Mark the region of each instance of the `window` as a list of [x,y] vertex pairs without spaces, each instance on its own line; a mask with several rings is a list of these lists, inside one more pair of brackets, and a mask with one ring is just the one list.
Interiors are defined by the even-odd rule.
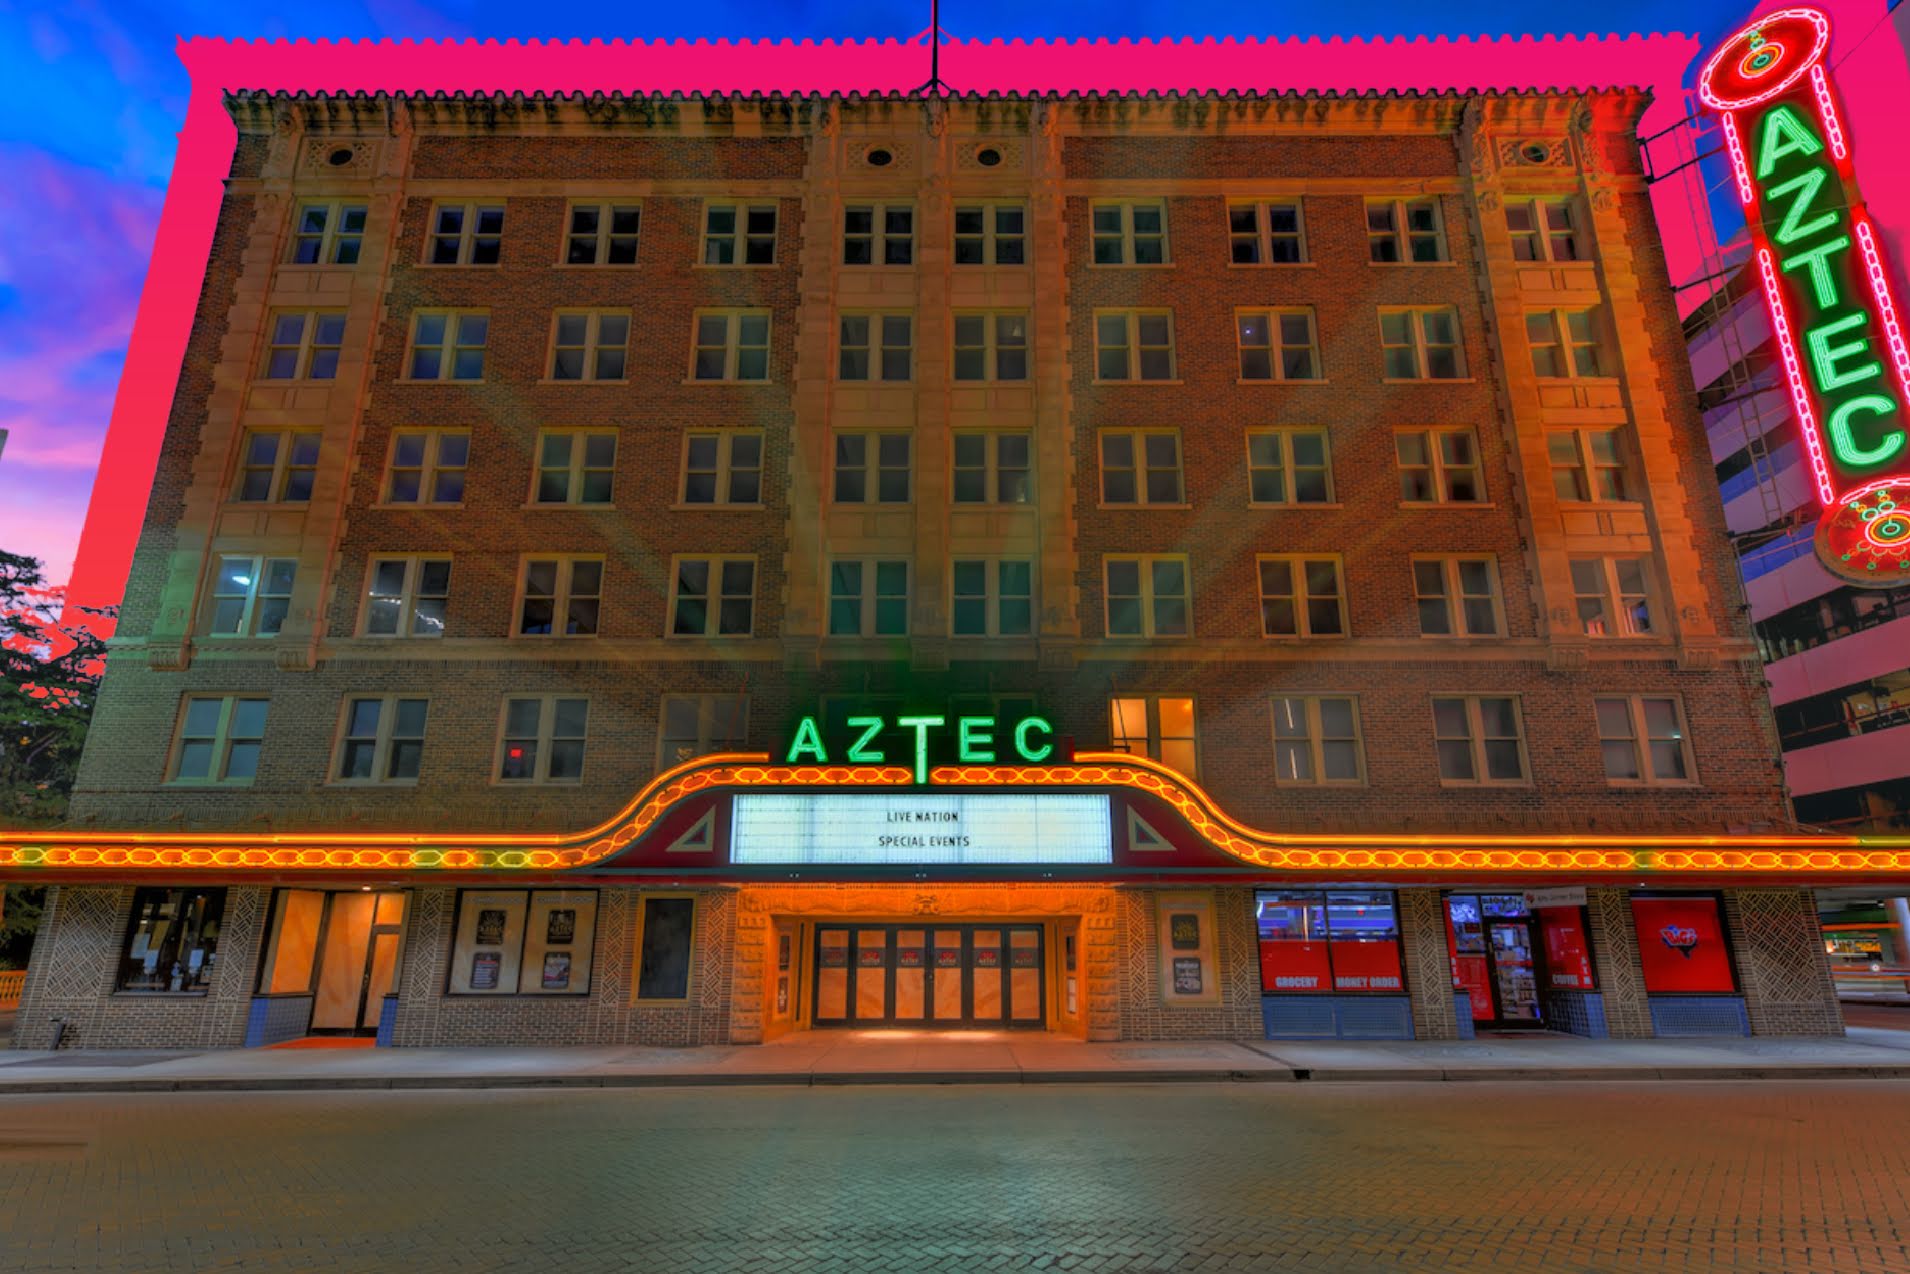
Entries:
[[1109,636],[1182,637],[1190,635],[1188,560],[1183,556],[1136,556],[1110,556],[1104,560],[1107,632]]
[[692,944],[694,933],[695,899],[687,896],[645,896],[643,902],[638,947],[637,1000],[686,1000],[689,992]]
[[1639,498],[1634,488],[1628,454],[1620,429],[1558,429],[1547,431],[1547,444],[1555,490],[1559,499],[1568,502],[1603,501],[1634,501]]
[[1271,890],[1254,895],[1262,993],[1400,993],[1403,989],[1396,896],[1388,891],[1340,892]]
[[1177,505],[1183,503],[1179,433],[1171,430],[1102,431],[1100,435],[1102,502],[1109,505]]
[[1091,208],[1092,264],[1097,265],[1135,265],[1164,264],[1168,261],[1165,224],[1166,218],[1165,205],[1159,201],[1108,203],[1096,202]]
[[1585,378],[1611,375],[1601,349],[1596,312],[1589,310],[1547,310],[1526,313],[1526,327],[1535,374],[1542,378]]
[[878,433],[845,432],[835,435],[833,498],[836,503],[907,503],[910,499],[912,438],[907,433]]
[[676,559],[672,600],[671,636],[749,636],[753,630],[753,608],[755,577],[755,559],[750,557],[700,557]]
[[631,265],[637,262],[641,207],[634,204],[586,204],[572,203],[568,211],[564,264],[570,265]]
[[419,774],[428,704],[423,698],[373,697],[352,697],[347,699],[335,778],[339,781],[382,783],[416,782]]
[[1432,699],[1439,770],[1442,782],[1474,784],[1521,783],[1526,781],[1520,715],[1516,698],[1508,696],[1457,696]]
[[450,995],[585,995],[590,991],[598,892],[591,890],[485,890],[460,891],[451,966],[446,989]]
[[297,568],[296,559],[235,556],[220,556],[214,578],[210,632],[212,636],[271,636],[279,633],[287,614]]
[[1357,700],[1349,696],[1277,696],[1272,700],[1276,783],[1299,785],[1364,783],[1363,758]]
[[693,378],[700,381],[767,381],[768,375],[770,315],[764,311],[704,311],[696,316]]
[[1385,379],[1393,380],[1432,379],[1459,379],[1465,376],[1465,364],[1459,342],[1457,313],[1452,308],[1418,308],[1414,309],[1381,309],[1380,314],[1381,341]]
[[954,264],[959,265],[1021,265],[1025,263],[1026,210],[1023,204],[996,204],[960,205],[954,210]]
[[1425,637],[1484,637],[1504,635],[1504,622],[1495,560],[1488,556],[1416,557],[1411,561],[1420,634]]
[[1333,497],[1326,430],[1313,428],[1278,428],[1247,431],[1247,459],[1251,504],[1286,505],[1332,502]]
[[1291,200],[1230,205],[1228,210],[1232,263],[1239,265],[1299,264],[1307,260],[1301,200]]
[[474,381],[483,379],[489,319],[487,311],[419,311],[414,318],[411,354],[409,361],[409,379],[420,381],[451,380]]
[[320,435],[316,432],[288,431],[251,431],[246,434],[236,499],[245,502],[304,503],[310,499],[320,453]]
[[585,756],[588,701],[583,698],[544,696],[507,698],[504,702],[497,781],[509,783],[539,783],[580,782]]
[[1406,200],[1366,200],[1366,214],[1370,261],[1374,263],[1416,263],[1441,262],[1448,259],[1439,202],[1436,197]]
[[1193,698],[1143,696],[1110,698],[1110,750],[1145,756],[1190,777],[1197,777],[1197,749]]
[[743,750],[747,742],[747,697],[742,695],[664,695],[660,707],[657,769],[662,770],[711,753]]
[[1026,504],[1032,499],[1031,466],[1032,435],[1025,432],[1002,432],[978,430],[955,430],[952,435],[953,457],[952,502],[960,504]]
[[602,559],[573,557],[526,558],[520,585],[520,606],[516,635],[569,636],[596,635],[598,628],[604,567]]
[[1726,937],[1720,899],[1716,895],[1631,896],[1630,901],[1643,981],[1647,994],[1732,994],[1738,990]]
[[913,260],[913,208],[908,205],[849,205],[844,211],[843,265],[910,265]]
[[384,494],[384,502],[455,505],[462,502],[469,456],[470,434],[466,431],[436,430],[404,430],[394,434]]
[[1515,260],[1531,262],[1578,260],[1582,256],[1577,235],[1572,201],[1565,199],[1508,200],[1504,209]]
[[1096,379],[1103,381],[1167,381],[1174,379],[1175,363],[1171,311],[1096,311],[1094,317],[1096,329]]
[[438,637],[444,635],[452,561],[446,557],[373,557],[369,563],[367,597],[363,620],[363,635],[377,637]]
[[1409,503],[1479,503],[1485,498],[1476,441],[1471,428],[1441,428],[1397,432],[1395,438],[1402,501]]
[[609,504],[613,497],[617,434],[606,432],[563,431],[542,433],[539,437],[539,458],[534,491],[534,504]]
[[1028,377],[1028,328],[1026,312],[988,314],[956,314],[954,318],[954,345],[953,376],[956,381],[1025,381]]
[[908,632],[909,586],[909,563],[898,560],[835,560],[830,563],[829,635],[836,636],[902,636]]
[[116,991],[197,994],[208,993],[217,962],[217,948],[226,889],[197,886],[184,888],[139,888],[135,890],[131,926],[115,982]]
[[840,320],[838,378],[843,381],[865,381],[906,382],[912,377],[912,318],[906,314],[844,314]]
[[185,700],[172,759],[171,782],[249,785],[256,775],[268,703],[265,698],[225,697],[190,697]]
[[1633,696],[1623,697],[1599,697],[1594,700],[1597,726],[1606,780],[1614,784],[1686,784],[1692,782],[1693,770],[1680,702],[1673,696]]
[[713,203],[705,206],[702,264],[708,265],[770,265],[774,263],[777,220],[776,204],[749,205],[732,203]]
[[341,312],[275,312],[270,316],[271,331],[263,378],[274,380],[330,380],[336,377],[346,316]]
[[955,559],[952,564],[952,633],[956,636],[1027,636],[1033,633],[1032,562],[1024,559]]
[[1263,556],[1256,559],[1263,633],[1266,637],[1312,637],[1343,636],[1346,632],[1345,612],[1340,560],[1336,557]]
[[493,265],[499,263],[505,212],[503,205],[436,205],[433,210],[426,262],[435,265]]
[[1651,636],[1654,630],[1651,610],[1649,569],[1643,557],[1596,557],[1572,559],[1570,566],[1578,619],[1585,634],[1592,637],[1622,637]]
[[1320,353],[1313,342],[1313,310],[1235,310],[1234,331],[1240,346],[1240,380],[1318,380],[1320,376]]
[[308,265],[353,265],[359,261],[366,220],[366,206],[357,204],[309,203],[300,207],[293,242],[292,263]]
[[686,435],[684,459],[685,470],[682,503],[694,505],[757,505],[762,498],[763,434],[758,430],[730,429],[714,432],[694,432]]
[[620,381],[625,378],[630,319],[628,311],[560,311],[555,315],[551,379],[563,381]]

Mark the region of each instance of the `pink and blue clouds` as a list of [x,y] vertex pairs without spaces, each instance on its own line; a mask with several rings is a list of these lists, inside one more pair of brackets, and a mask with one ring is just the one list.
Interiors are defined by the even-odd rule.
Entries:
[[[905,37],[927,27],[928,5],[846,0],[765,5],[712,0],[692,8],[611,12],[555,7],[539,10],[496,2],[332,4],[320,10],[268,0],[239,9],[208,0],[171,4],[0,1],[0,73],[17,105],[0,117],[0,168],[8,182],[0,198],[0,427],[10,432],[0,463],[0,547],[42,557],[52,581],[67,578],[90,493],[190,88],[173,46],[180,34],[252,38]],[[1319,6],[1241,6],[1202,0],[1027,5],[950,0],[941,11],[944,30],[957,37],[1504,34],[1682,30],[1712,41],[1734,27],[1748,7],[1742,0],[1614,0],[1591,11],[1534,8],[1527,0],[1472,0],[1468,4],[1374,0],[1355,9],[1323,11]]]

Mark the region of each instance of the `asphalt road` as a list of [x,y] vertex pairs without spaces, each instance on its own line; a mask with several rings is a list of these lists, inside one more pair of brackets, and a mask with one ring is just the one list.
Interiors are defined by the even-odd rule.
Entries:
[[194,1094],[0,1098],[0,1270],[596,1271],[1353,1270],[1384,1268],[1618,1270],[1910,1271],[1910,1086],[1886,1081],[1687,1083],[1238,1085]]

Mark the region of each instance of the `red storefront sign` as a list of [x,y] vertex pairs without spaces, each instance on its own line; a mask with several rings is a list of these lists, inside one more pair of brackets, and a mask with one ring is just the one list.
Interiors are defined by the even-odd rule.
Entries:
[[1263,990],[1267,992],[1294,991],[1323,991],[1329,989],[1331,982],[1327,946],[1323,941],[1275,939],[1261,939],[1259,946]]
[[1400,991],[1403,986],[1397,941],[1389,940],[1338,940],[1330,942],[1335,991]]
[[1732,993],[1737,990],[1724,937],[1719,901],[1709,897],[1633,898],[1631,902],[1646,988],[1649,993]]
[[1548,985],[1555,989],[1593,989],[1596,985],[1585,928],[1583,911],[1577,906],[1540,908],[1537,913],[1546,954]]

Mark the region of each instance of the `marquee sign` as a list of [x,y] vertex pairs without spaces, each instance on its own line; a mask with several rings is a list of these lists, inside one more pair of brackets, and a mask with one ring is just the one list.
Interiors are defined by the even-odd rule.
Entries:
[[1828,74],[1829,19],[1817,9],[1800,7],[1771,12],[1724,42],[1697,79],[1700,100],[1719,115],[1753,245],[1753,262],[1764,293],[1821,505],[1814,546],[1825,566],[1844,579],[1877,588],[1910,584],[1910,358],[1871,219],[1857,190],[1850,150]]
[[842,794],[815,793],[739,794],[734,799],[730,860],[737,865],[824,865],[847,866],[942,865],[1104,865],[1112,863],[1110,800],[1106,795],[1078,793],[1022,793],[930,795],[890,792]]

